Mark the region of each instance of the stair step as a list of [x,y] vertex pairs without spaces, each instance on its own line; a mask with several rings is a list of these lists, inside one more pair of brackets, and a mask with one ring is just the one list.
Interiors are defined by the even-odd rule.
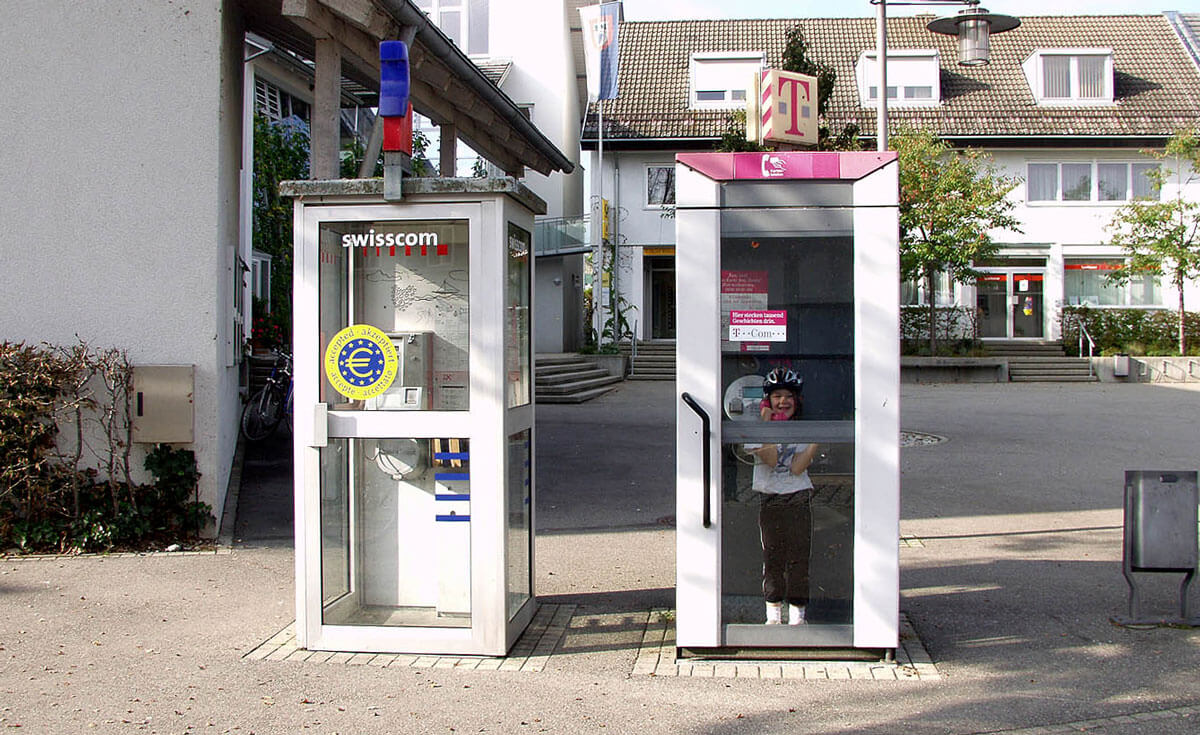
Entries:
[[611,385],[563,395],[545,395],[540,392],[537,393],[537,402],[541,404],[576,404],[588,401],[605,394],[615,389],[616,385]]
[[537,375],[535,383],[537,387],[575,383],[596,378],[609,377],[609,373],[603,369],[592,366],[584,369],[550,375]]
[[637,373],[627,376],[626,380],[647,381],[674,381],[677,375],[672,371],[671,373]]
[[553,385],[536,384],[535,388],[537,396],[559,396],[592,389],[620,382],[623,378],[604,374],[606,376]]
[[1010,374],[1010,382],[1098,382],[1098,378],[1094,376],[1082,375],[1054,376],[1014,375]]
[[573,372],[573,371],[590,369],[594,368],[595,364],[584,360],[580,360],[575,362],[546,365],[537,364],[535,367],[535,376],[538,377],[554,375]]
[[587,359],[575,354],[552,355],[540,354],[535,356],[535,366],[549,366],[587,362]]

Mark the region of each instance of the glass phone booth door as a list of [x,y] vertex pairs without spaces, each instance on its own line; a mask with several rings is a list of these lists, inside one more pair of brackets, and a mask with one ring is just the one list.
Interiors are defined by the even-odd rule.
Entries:
[[677,243],[680,341],[678,345],[677,532],[678,597],[677,644],[684,653],[733,648],[895,648],[898,622],[898,278],[896,254],[896,168],[893,157],[847,159],[813,180],[814,164],[831,163],[826,154],[775,154],[789,179],[738,178],[737,155],[758,158],[764,154],[682,154],[677,165]]
[[297,206],[296,300],[297,636],[305,648],[320,650],[499,655],[505,653],[532,616],[532,419],[530,327],[531,213],[507,222],[505,200],[478,202]]

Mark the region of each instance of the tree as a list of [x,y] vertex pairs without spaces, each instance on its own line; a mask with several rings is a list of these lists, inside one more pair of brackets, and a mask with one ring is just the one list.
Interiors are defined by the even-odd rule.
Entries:
[[988,233],[1000,229],[1019,231],[1018,222],[1010,213],[1015,204],[1006,196],[1018,183],[1017,179],[999,175],[981,151],[970,149],[957,151],[928,131],[902,130],[890,140],[899,157],[900,199],[899,205],[901,277],[905,280],[915,280],[925,285],[929,312],[929,342],[931,355],[937,352],[936,329],[935,279],[939,273],[946,273],[954,283],[967,283],[979,275],[972,264],[995,254],[997,247]]
[[254,115],[253,209],[252,240],[254,248],[272,256],[271,290],[272,320],[277,324],[290,326],[291,310],[292,258],[292,232],[293,210],[291,201],[279,196],[280,181],[307,179],[309,168],[309,139],[304,125],[273,124],[263,115]]
[[[799,25],[788,28],[784,49],[781,58],[781,66],[783,70],[816,77],[818,89],[817,107],[819,119],[824,121],[826,113],[836,80],[836,73],[833,68],[810,57],[806,40]],[[744,109],[732,112],[727,118],[727,126],[714,150],[725,152],[756,151],[768,150],[763,146],[746,138],[746,113]],[[837,135],[832,135],[828,126],[823,121],[819,126],[817,150],[859,150],[857,125],[847,123]]]
[[1109,273],[1108,279],[1115,283],[1127,283],[1134,277],[1153,275],[1166,278],[1178,291],[1178,347],[1180,356],[1187,354],[1185,319],[1184,286],[1187,281],[1200,275],[1200,203],[1184,199],[1185,186],[1200,177],[1200,139],[1194,131],[1180,131],[1174,135],[1163,151],[1150,152],[1155,158],[1172,164],[1170,172],[1161,166],[1147,174],[1161,193],[1174,177],[1174,198],[1160,201],[1133,201],[1117,210],[1107,229],[1112,238],[1112,244],[1121,246],[1128,259],[1122,267]]

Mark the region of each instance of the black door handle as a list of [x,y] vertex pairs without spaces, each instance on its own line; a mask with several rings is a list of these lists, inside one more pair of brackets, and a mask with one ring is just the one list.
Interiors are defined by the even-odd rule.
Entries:
[[710,440],[711,426],[710,417],[688,392],[683,392],[680,398],[700,417],[702,424],[702,481],[704,490],[703,501],[703,525],[706,529],[711,527],[711,453]]

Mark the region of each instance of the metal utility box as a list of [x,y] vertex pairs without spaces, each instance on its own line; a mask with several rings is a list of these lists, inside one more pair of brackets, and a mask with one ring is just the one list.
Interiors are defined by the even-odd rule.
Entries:
[[1197,520],[1198,498],[1197,472],[1159,471],[1125,471],[1126,513],[1125,526],[1130,566],[1136,571],[1147,570],[1187,570],[1196,568],[1198,560]]
[[190,443],[194,441],[194,365],[141,365],[133,367],[133,406],[132,429],[133,441],[145,443]]
[[[1124,513],[1123,572],[1129,587],[1128,616],[1116,616],[1112,619],[1119,624],[1173,624],[1198,625],[1200,621],[1190,619],[1188,611],[1188,589],[1200,559],[1198,544],[1198,511],[1200,507],[1197,471],[1152,470],[1136,470],[1125,472]],[[1179,592],[1179,618],[1146,618],[1141,615],[1136,573],[1180,573],[1184,575]]]

